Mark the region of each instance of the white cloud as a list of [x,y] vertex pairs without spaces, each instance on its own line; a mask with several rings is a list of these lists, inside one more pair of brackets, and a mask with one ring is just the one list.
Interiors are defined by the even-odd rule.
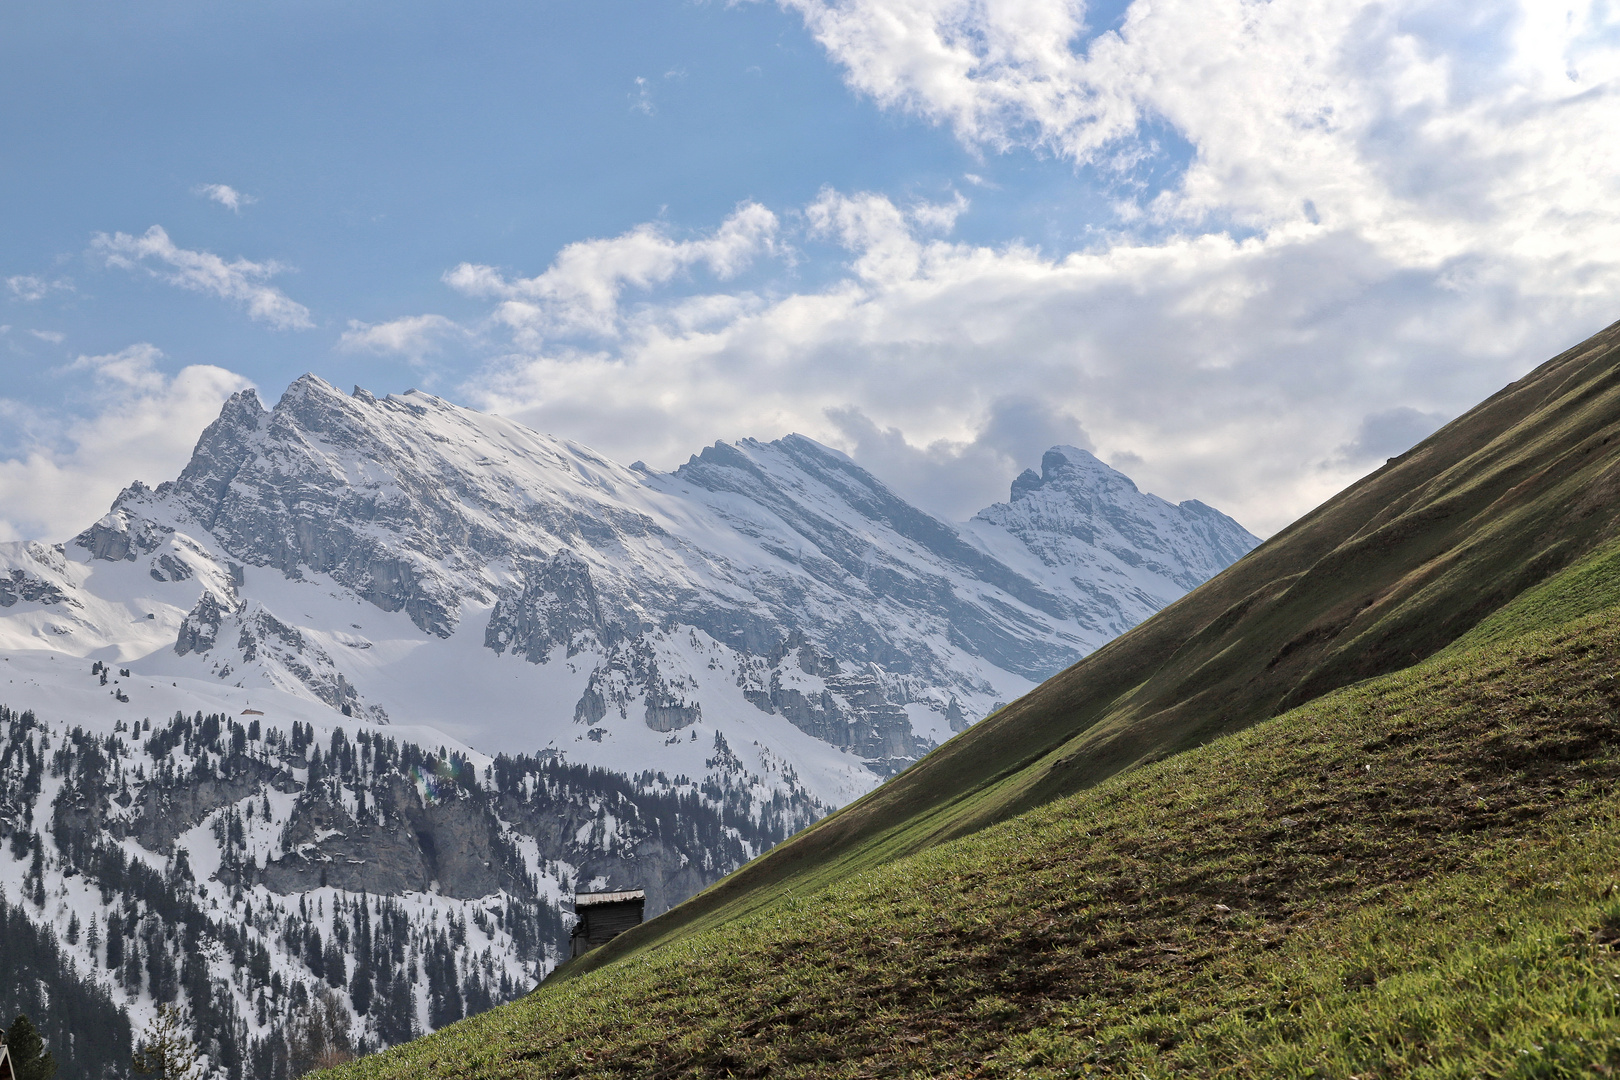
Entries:
[[0,539],[66,539],[106,512],[117,492],[137,477],[153,484],[174,477],[185,464],[201,430],[216,417],[226,396],[249,385],[245,378],[212,365],[189,366],[170,376],[157,369],[162,354],[151,345],[139,344],[114,354],[80,357],[61,370],[81,391],[87,414],[77,417],[45,416],[26,404],[0,398],[0,419],[23,434],[24,448],[0,463]]
[[1102,143],[1135,120],[1133,71],[1118,71],[1099,56],[1095,68],[1070,48],[1084,28],[1085,0],[843,0],[781,0],[783,7],[799,12],[813,35],[843,68],[849,84],[883,105],[905,109],[950,126],[967,143],[999,147],[1035,140],[1074,152],[1085,143]]
[[1351,223],[1387,244],[1440,259],[1469,243],[1482,219],[1493,219],[1504,242],[1534,246],[1549,228],[1557,237],[1580,229],[1597,196],[1613,196],[1620,146],[1610,137],[1620,65],[1620,8],[1603,0],[1403,0],[1379,4],[1316,0],[1264,3],[1240,0],[1137,0],[1116,29],[1087,37],[1084,0],[779,0],[800,15],[854,88],[879,102],[948,126],[969,145],[997,149],[1033,145],[1083,163],[1129,168],[1153,152],[1148,124],[1166,124],[1193,146],[1187,175],[1150,208],[1164,220],[1220,220],[1267,228],[1304,218],[1307,199],[1330,227]]
[[24,302],[35,302],[43,298],[47,293],[47,284],[37,276],[29,275],[17,275],[6,278],[7,286],[13,297]]
[[648,116],[655,116],[656,110],[652,96],[651,84],[647,78],[642,76],[637,76],[634,80],[635,90],[629,95],[631,103],[630,107],[632,111],[640,112]]
[[256,197],[241,192],[228,185],[215,183],[198,185],[192,189],[194,194],[201,196],[219,204],[235,213],[239,214],[242,207],[249,205],[257,201]]
[[[1377,5],[1316,0],[1159,0],[1131,5],[1116,31],[1091,34],[1078,0],[782,0],[800,13],[857,90],[945,125],[979,149],[1030,147],[1093,166],[1119,181],[1120,220],[1089,249],[1071,253],[952,242],[948,232],[966,202],[909,208],[882,194],[826,191],[800,213],[750,210],[771,225],[738,248],[751,254],[824,239],[845,250],[846,272],[810,289],[788,274],[742,291],[677,278],[704,258],[654,226],[566,248],[540,277],[511,280],[486,267],[458,266],[445,280],[492,303],[490,334],[509,333],[507,352],[464,389],[475,401],[630,458],[671,466],[708,439],[801,431],[844,447],[933,509],[960,516],[1004,495],[1013,469],[1039,463],[1029,447],[1001,438],[1011,401],[1040,405],[1014,424],[1040,436],[1078,430],[1150,491],[1211,502],[1259,532],[1273,531],[1428,430],[1619,315],[1620,277],[1620,7],[1593,2],[1402,0]],[[1166,132],[1190,154],[1166,182]]]
[[470,333],[454,321],[436,314],[422,314],[374,324],[351,320],[348,329],[341,335],[340,348],[347,352],[367,352],[380,355],[399,355],[418,367],[422,365],[426,356],[439,351],[446,337],[471,337]]
[[958,193],[950,204],[918,202],[901,211],[887,197],[869,192],[849,197],[826,188],[804,213],[814,235],[835,238],[844,248],[861,253],[852,267],[858,277],[871,282],[900,279],[917,273],[924,249],[914,234],[920,232],[948,233],[969,203]]
[[139,343],[117,353],[96,355],[81,355],[61,369],[64,373],[90,373],[95,391],[101,393],[127,391],[143,394],[160,393],[168,383],[167,377],[157,369],[156,363],[164,357],[160,349],[148,343]]
[[445,283],[467,296],[501,299],[494,318],[511,329],[525,347],[539,347],[548,337],[584,333],[611,337],[621,329],[620,295],[626,286],[643,289],[666,282],[692,267],[703,263],[720,279],[730,278],[748,266],[755,256],[774,250],[779,226],[777,216],[757,203],[744,203],[709,236],[676,241],[657,225],[647,224],[614,238],[583,241],[566,246],[546,271],[534,277],[509,280],[492,267],[463,263],[444,274]]
[[[928,238],[919,222],[881,195],[824,193],[804,213],[805,228],[846,248],[849,273],[816,291],[665,296],[630,307],[607,297],[594,310],[612,336],[529,348],[514,332],[513,349],[463,390],[478,403],[621,456],[670,466],[713,437],[776,436],[795,429],[845,448],[929,508],[958,517],[1001,498],[1016,470],[1039,464],[1035,443],[1089,438],[1104,458],[1126,463],[1142,487],[1175,499],[1199,497],[1264,533],[1281,526],[1373,465],[1401,432],[1422,426],[1367,419],[1454,413],[1609,319],[1620,266],[1592,260],[1552,267],[1521,256],[1475,253],[1427,267],[1407,265],[1349,229],[1299,228],[1238,240],[1219,234],[1130,243],[1059,257],[1016,246],[992,248]],[[1028,445],[1007,438],[1022,425]],[[510,292],[479,285],[494,300]]]
[[33,336],[43,341],[53,344],[59,344],[64,341],[66,336],[63,332],[44,330],[32,329],[28,332]]
[[41,300],[51,293],[58,291],[70,292],[75,291],[73,283],[68,278],[59,278],[48,280],[38,275],[16,275],[6,278],[6,285],[13,298],[22,302],[31,303]]
[[251,317],[276,329],[312,329],[309,310],[268,283],[267,279],[287,269],[274,262],[255,263],[241,258],[228,262],[213,253],[178,248],[163,228],[155,224],[139,237],[123,233],[97,233],[92,241],[92,250],[104,257],[107,265],[132,270],[140,266],[159,279],[185,289],[205,293],[245,305]]

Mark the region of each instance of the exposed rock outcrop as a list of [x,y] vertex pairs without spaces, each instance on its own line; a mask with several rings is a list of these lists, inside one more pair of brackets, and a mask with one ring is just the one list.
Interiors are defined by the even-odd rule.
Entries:
[[545,663],[554,648],[564,648],[568,656],[576,655],[586,644],[599,643],[610,638],[587,564],[566,547],[543,562],[529,564],[522,575],[522,589],[505,591],[493,609],[485,634],[485,646],[500,654],[510,650],[533,663]]
[[174,648],[176,654],[183,656],[193,652],[206,653],[215,646],[226,613],[212,593],[205,591],[181,624]]
[[[819,794],[842,801],[870,787],[863,765],[884,776],[1157,610],[1246,551],[1255,538],[1202,503],[1157,500],[1082,449],[1056,446],[1012,484],[1010,499],[957,526],[917,509],[845,455],[801,436],[711,445],[672,473],[621,467],[584,447],[414,391],[380,398],[358,389],[347,395],[312,375],[296,380],[269,411],[250,390],[231,397],[177,479],[153,489],[135,483],[77,542],[96,560],[140,560],[155,602],[112,601],[102,627],[80,617],[29,626],[28,634],[122,644],[191,606],[174,635],[174,651],[195,679],[283,690],[352,717],[459,723],[473,741],[519,737],[632,772],[660,766],[678,740],[647,740],[645,730],[707,739],[759,710],[848,754],[799,753]],[[0,568],[0,609],[26,594],[48,604],[116,574],[41,571],[15,558]]]

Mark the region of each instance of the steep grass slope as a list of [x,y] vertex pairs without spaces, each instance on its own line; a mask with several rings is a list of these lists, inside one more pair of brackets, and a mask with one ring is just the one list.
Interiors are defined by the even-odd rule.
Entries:
[[1620,1067],[1620,798],[1620,323],[1514,384],[1310,515],[1177,604],[945,746],[888,784],[674,910],[577,962],[526,1000],[353,1067],[351,1077],[1058,1075],[1578,1076]]
[[784,896],[751,915],[592,972],[342,1071],[347,1078],[751,1076],[1257,1076],[1566,1077],[1608,1075],[1620,1065],[1620,606],[1591,611],[1591,573],[1620,559],[1615,544],[1498,613],[1496,640],[1459,646],[1402,671],[1342,689],[1229,737],[1126,773],[973,834],[847,877],[822,891]]
[[1236,732],[1341,686],[1406,667],[1444,648],[1514,597],[1574,563],[1620,531],[1620,323],[1544,364],[1313,512],[1186,597],[945,745],[886,785],[770,852],[686,903],[561,971],[565,979],[759,908],[790,892],[802,893],[1014,816],[1128,769]]

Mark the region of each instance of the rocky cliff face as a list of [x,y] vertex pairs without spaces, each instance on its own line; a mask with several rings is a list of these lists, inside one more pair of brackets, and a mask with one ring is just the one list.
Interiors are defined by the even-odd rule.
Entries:
[[[175,481],[126,489],[107,515],[65,545],[0,544],[0,703],[20,708],[0,728],[0,886],[30,898],[26,918],[66,937],[70,919],[128,928],[135,968],[80,939],[58,959],[137,1021],[179,993],[213,1019],[212,1067],[225,1075],[285,1075],[287,1051],[266,1019],[339,992],[366,1040],[391,1043],[522,990],[555,960],[575,887],[645,888],[654,915],[881,780],[1216,572],[1256,543],[1237,524],[1197,502],[1165,503],[1083,451],[1059,446],[1013,484],[1010,499],[958,526],[920,512],[842,454],[802,437],[712,445],[670,474],[620,466],[585,448],[424,395],[343,394],[310,375],[267,410],[250,390],[231,398]],[[210,959],[186,964],[201,940]]]
[[[435,671],[463,711],[481,716],[470,736],[483,745],[520,750],[550,746],[605,767],[632,769],[668,765],[665,738],[692,727],[753,746],[765,732],[818,796],[837,804],[1164,605],[1247,550],[1255,538],[1202,503],[1165,504],[1082,451],[1058,447],[1014,484],[1012,497],[959,528],[915,509],[846,457],[803,437],[713,445],[669,475],[621,467],[584,448],[416,392],[379,399],[359,389],[349,396],[307,375],[267,411],[250,390],[231,398],[178,479],[152,490],[136,484],[75,545],[91,561],[142,565],[166,603],[189,594],[173,651],[223,682],[305,695],[349,716],[440,724],[447,701],[413,692]],[[799,670],[801,685],[760,673],[760,663],[788,648],[814,650],[828,670]],[[473,684],[457,685],[466,642],[486,650]],[[796,734],[838,754],[806,748]]]
[[588,565],[569,549],[560,550],[546,560],[519,567],[519,584],[505,590],[493,609],[485,631],[484,645],[499,655],[509,650],[533,663],[544,664],[559,647],[570,657],[586,648],[611,643],[623,629],[605,624]]
[[68,569],[64,549],[37,543],[18,545],[16,563],[8,569],[0,572],[0,608],[11,608],[20,603],[45,607],[61,604],[77,607],[78,603],[59,582]]
[[[351,1045],[386,1045],[524,992],[566,953],[567,914],[574,888],[643,887],[654,916],[813,820],[824,809],[806,796],[771,792],[719,738],[710,746],[710,779],[648,774],[633,778],[568,764],[556,755],[482,756],[403,741],[375,726],[288,729],[216,714],[112,724],[101,734],[49,723],[0,707],[0,904],[56,938],[52,994],[73,991],[130,1017],[137,1031],[158,1005],[182,1000],[192,1011],[211,1074],[287,1076],[292,1033],[323,993],[335,995],[351,1021]],[[91,1074],[121,1075],[121,1061],[108,1060]]]

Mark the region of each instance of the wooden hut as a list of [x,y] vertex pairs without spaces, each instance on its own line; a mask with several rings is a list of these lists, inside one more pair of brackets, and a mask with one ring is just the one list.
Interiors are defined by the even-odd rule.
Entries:
[[0,1031],[0,1080],[15,1080],[13,1068],[10,1061],[9,1052],[4,1040],[4,1034]]
[[576,894],[576,910],[577,920],[571,935],[571,956],[576,957],[607,942],[621,933],[641,923],[644,915],[645,893],[642,889]]

